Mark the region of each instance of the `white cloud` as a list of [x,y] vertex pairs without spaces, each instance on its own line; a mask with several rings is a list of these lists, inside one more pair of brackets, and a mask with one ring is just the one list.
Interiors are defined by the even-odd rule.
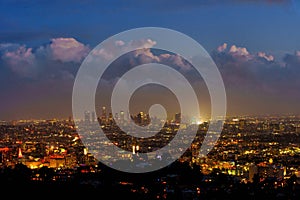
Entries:
[[77,41],[76,39],[72,38],[55,38],[51,40],[51,44],[49,46],[50,49],[52,54],[52,59],[57,60],[64,62],[81,62],[89,52],[90,51],[89,47]]
[[270,61],[268,62],[274,61],[274,56],[270,55],[268,55],[264,52],[258,52],[257,55],[259,58],[263,58],[268,61]]
[[156,45],[156,41],[154,41],[150,39],[142,39],[140,40],[133,40],[128,43],[129,45],[130,46],[134,48],[151,48]]
[[[275,60],[274,56],[261,51],[255,54],[249,52],[246,47],[241,47],[234,45],[232,45],[228,50],[227,46],[228,47],[227,43],[223,43],[223,44],[217,47],[213,56],[215,56],[215,59],[222,59],[217,61],[224,63],[232,62],[239,63],[251,61],[256,61],[261,62],[263,61],[272,62]],[[224,53],[222,54],[219,53]]]
[[143,53],[143,51],[146,56],[150,57],[153,55],[150,55],[148,51],[146,49],[152,48],[156,43],[157,42],[150,39],[143,39],[139,40],[134,40],[127,42],[121,40],[113,41],[109,41],[103,44],[103,48],[91,50],[93,51],[91,52],[93,56],[98,56],[106,60],[111,60],[115,58],[119,53],[125,53],[132,49],[142,49],[140,50],[136,50],[137,53],[134,55],[138,56],[142,54]]
[[246,48],[244,47],[237,47],[236,45],[232,45],[229,50],[229,53],[234,56],[240,56],[249,57],[250,55],[250,54]]
[[[76,67],[81,63],[79,62],[83,60],[90,50],[88,46],[83,44],[79,42],[73,38],[55,38],[51,40],[50,44],[40,46],[35,49],[31,48],[27,48],[25,45],[9,43],[0,43],[0,56],[2,61],[5,66],[15,73],[20,75],[24,77],[32,78],[53,77],[62,77],[61,70],[66,70],[64,66],[72,66]],[[74,74],[74,67],[68,68],[70,75]]]
[[125,44],[125,42],[121,40],[117,40],[116,42],[115,40],[115,45],[118,46],[124,46]]
[[161,61],[167,64],[171,64],[175,65],[181,69],[182,70],[187,71],[192,69],[191,65],[187,62],[185,62],[185,60],[180,56],[176,54],[177,55],[169,54],[161,54],[159,57],[160,61]]

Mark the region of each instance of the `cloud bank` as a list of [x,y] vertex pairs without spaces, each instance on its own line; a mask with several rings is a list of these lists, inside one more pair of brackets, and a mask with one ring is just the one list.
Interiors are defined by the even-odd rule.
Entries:
[[[157,51],[155,48],[156,42],[150,39],[139,40],[127,42],[123,41],[114,41],[110,43],[103,49],[92,51],[88,44],[82,43],[74,38],[53,38],[47,43],[34,48],[22,44],[0,43],[1,85],[0,87],[3,92],[1,97],[2,101],[1,108],[3,115],[14,117],[9,108],[16,107],[17,108],[16,116],[20,116],[20,112],[32,111],[31,115],[45,110],[44,107],[51,107],[55,116],[63,110],[66,115],[70,115],[71,111],[70,105],[73,81],[77,71],[81,63],[89,53],[102,59],[111,59],[117,51],[133,46],[140,49],[134,51],[120,59],[115,64],[115,68],[109,73],[121,75],[120,71],[127,71],[128,67],[153,62],[165,64],[175,68],[181,72],[187,74],[193,74],[192,66],[185,60],[181,57],[170,52]],[[250,111],[257,112],[266,112],[276,108],[280,109],[280,112],[289,111],[300,112],[297,106],[300,99],[300,80],[298,76],[300,69],[300,50],[285,53],[282,58],[277,57],[268,52],[261,51],[253,52],[246,47],[235,44],[222,43],[218,46],[210,53],[220,71],[224,81],[230,103],[229,108],[237,112],[243,110],[246,112]],[[54,112],[56,105],[60,105],[56,112]],[[112,83],[107,80],[107,84]],[[24,102],[30,102],[25,105]]]

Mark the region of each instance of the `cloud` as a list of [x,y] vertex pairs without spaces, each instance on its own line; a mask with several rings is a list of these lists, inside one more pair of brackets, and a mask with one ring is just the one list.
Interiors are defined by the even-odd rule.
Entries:
[[300,51],[295,51],[294,54],[286,54],[284,58],[285,66],[287,68],[294,71],[298,71],[299,70],[300,72]]
[[[221,73],[228,96],[229,110],[236,110],[237,112],[251,108],[247,112],[252,110],[255,112],[268,112],[272,113],[289,112],[298,112],[292,105],[297,105],[296,102],[300,100],[299,90],[300,88],[300,80],[298,75],[300,72],[300,52],[296,51],[293,53],[287,53],[283,59],[276,57],[269,53],[261,51],[255,52],[251,52],[245,47],[241,47],[235,44],[225,47],[223,44],[212,51],[211,55]],[[240,102],[240,104],[236,104],[236,102]]]
[[131,58],[131,63],[134,65],[149,63],[154,62],[160,62],[160,57],[156,55],[155,56],[149,48],[144,48],[146,49],[140,49],[136,50],[133,52],[133,56]]
[[[253,52],[246,47],[235,44],[231,44],[223,43],[210,54],[218,67],[222,75],[229,98],[233,95],[240,99],[240,104],[233,105],[237,107],[240,106],[246,109],[255,110],[254,105],[258,102],[262,102],[260,108],[264,109],[270,103],[263,103],[269,101],[275,105],[281,106],[281,104],[291,104],[300,100],[299,90],[300,86],[300,80],[298,76],[300,72],[300,50],[286,54],[282,60],[278,60],[278,58],[268,52],[261,51]],[[28,102],[31,103],[33,94],[37,96],[45,96],[39,99],[39,102],[62,98],[66,97],[65,93],[72,91],[72,82],[80,65],[80,62],[89,51],[88,45],[79,42],[73,38],[54,38],[57,40],[52,39],[50,43],[34,48],[20,44],[4,43],[0,43],[0,56],[2,87],[8,91],[7,87],[14,87],[10,95],[5,95],[7,106],[14,97],[18,105],[23,99],[15,98],[17,91],[22,89],[22,95],[26,96]],[[186,72],[193,72],[190,65],[181,57],[172,53],[155,49],[156,41],[148,39],[136,41],[113,41],[106,46],[101,51],[93,52],[102,58],[109,58],[109,56],[114,56],[116,52],[127,49],[132,46],[141,48],[130,53],[114,64],[118,66],[110,74],[122,75],[122,72],[128,70],[128,66],[139,65],[145,63],[156,62],[172,66],[179,70]],[[111,83],[116,81],[118,77],[114,77],[113,81],[107,81],[107,86],[112,86]],[[58,94],[54,88],[58,88],[62,91]],[[235,100],[229,99],[229,102],[238,102]],[[27,104],[24,108],[24,110],[28,109]],[[55,54],[59,52],[64,55]],[[5,83],[9,80],[11,84]],[[67,97],[71,99],[71,94]]]
[[[172,53],[164,52],[159,52],[155,49],[156,41],[145,38],[147,39],[133,40],[126,42],[121,40],[115,41],[111,41],[104,43],[102,48],[92,50],[91,53],[93,59],[104,59],[108,61],[113,60],[117,55],[121,54],[126,56],[119,60],[120,61],[114,64],[126,67],[124,66],[135,66],[148,63],[159,63],[167,65],[174,67],[179,70],[188,71],[193,68],[187,61],[180,56]],[[128,52],[132,49],[136,49],[133,52]]]
[[[212,54],[214,58],[221,62],[225,60],[225,63],[230,62],[237,62],[260,61],[264,61],[271,62],[275,60],[274,56],[261,51],[256,53],[250,53],[246,47],[240,47],[233,44],[229,49],[227,43],[223,43],[223,44],[217,47],[215,51],[214,50]],[[218,60],[219,57],[222,60]]]
[[[34,70],[36,66],[36,58],[32,51],[32,48],[27,48],[23,45],[14,50],[8,50],[4,52],[1,58],[3,59],[3,60],[12,71],[18,74],[23,76],[28,77],[32,76],[34,74]],[[11,47],[15,47],[18,45],[12,45],[2,44],[1,46],[0,44],[0,48],[5,48],[10,49]]]
[[139,65],[149,63],[159,63],[173,67],[184,72],[188,71],[192,69],[192,67],[184,58],[179,55],[171,53],[161,52],[157,52],[148,48],[144,48],[146,49],[141,49],[135,50],[131,56],[130,57],[130,61],[132,65]]
[[[121,40],[113,41],[109,41],[105,43],[103,43],[103,48],[91,50],[91,55],[93,56],[102,58],[106,60],[110,60],[116,57],[119,53],[126,52],[133,48],[134,49],[141,49],[140,54],[138,51],[140,50],[136,50],[136,56],[142,54],[143,50],[144,49],[148,49],[154,47],[156,43],[157,42],[150,39],[143,39],[139,40],[133,40],[126,43],[126,42]],[[147,54],[146,50],[144,53]],[[148,56],[150,56],[149,53]]]
[[272,55],[268,55],[264,52],[258,52],[257,55],[258,58],[262,58],[266,60],[267,61],[271,62],[274,61],[274,56]]
[[245,47],[237,47],[236,45],[232,45],[230,49],[229,48],[229,53],[234,56],[238,57],[242,56],[247,57],[251,56],[250,55],[248,51]]
[[185,71],[189,71],[193,68],[192,67],[189,62],[184,59],[184,58],[179,55],[175,54],[162,54],[159,56],[160,62],[167,65],[170,64],[176,67],[180,70]]
[[80,62],[86,57],[90,50],[88,46],[81,43],[76,40],[77,39],[71,38],[53,38],[55,39],[51,39],[51,43],[49,46],[50,50],[51,48],[52,57],[55,61],[56,60],[63,62],[75,62],[79,63]]
[[274,56],[261,51],[254,53],[250,52],[246,47],[242,47],[234,44],[229,47],[228,48],[228,44],[224,43],[216,48],[211,55],[213,59],[219,68],[222,74],[227,87],[232,88],[238,89],[265,90],[271,91],[273,87],[272,85],[279,76],[280,75],[281,65],[276,61]]
[[[180,56],[172,53],[155,49],[156,41],[146,38],[141,40],[123,41],[121,40],[108,42],[102,49],[90,51],[89,46],[79,42],[73,38],[53,38],[50,43],[36,48],[27,47],[20,44],[0,43],[0,52],[1,62],[9,69],[16,74],[28,78],[33,78],[42,80],[46,79],[59,80],[73,80],[82,60],[89,53],[102,59],[112,59],[119,52],[125,51],[133,47],[138,49],[125,55],[114,63],[115,67],[109,71],[110,75],[109,77],[114,79],[131,68],[131,67],[147,63],[161,63],[175,68],[183,73],[191,73],[192,66],[184,59]],[[234,44],[230,45],[224,42],[211,53],[213,59],[219,68],[228,87],[237,88],[264,88],[264,90],[272,91],[280,89],[275,87],[278,81],[286,81],[295,83],[294,85],[298,84],[295,76],[296,72],[300,72],[300,51],[296,51],[292,54],[287,54],[282,61],[277,61],[273,55],[262,51],[256,52],[251,52],[245,47]]]
[[0,43],[0,55],[1,59],[0,62],[14,73],[22,77],[33,79],[64,79],[62,80],[70,79],[74,79],[75,74],[81,62],[86,56],[90,50],[89,46],[81,43],[73,38],[52,38],[48,44],[42,45],[36,48],[27,47],[24,45],[13,43]]
[[217,46],[217,51],[220,52],[222,52],[227,49],[227,43],[223,43],[223,44],[218,47]]
[[257,97],[269,99],[273,99],[273,101],[286,100],[285,98],[290,98],[292,102],[300,98],[299,92],[300,84],[300,80],[298,76],[300,72],[300,52],[296,51],[293,53],[287,53],[281,61],[281,59],[277,59],[272,55],[263,51],[255,52],[251,52],[246,48],[233,45],[229,48],[223,48],[225,45],[220,45],[211,54],[222,75],[226,88],[236,94],[250,95],[251,94]]
[[133,47],[134,48],[151,48],[156,45],[156,41],[154,41],[150,39],[142,39],[140,40],[134,40],[130,41],[128,45]]

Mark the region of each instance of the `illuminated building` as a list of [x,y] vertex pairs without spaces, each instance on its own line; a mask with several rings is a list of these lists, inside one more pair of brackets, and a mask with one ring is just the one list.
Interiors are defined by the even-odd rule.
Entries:
[[125,121],[125,116],[124,111],[120,111],[120,119],[121,123],[124,123]]
[[258,173],[258,167],[253,163],[251,163],[249,167],[249,181],[252,182],[253,182],[254,175]]
[[66,162],[64,155],[52,155],[51,157],[50,155],[49,162],[49,167],[52,168],[60,168],[65,166]]
[[10,149],[7,147],[3,147],[1,148],[0,149],[0,165],[3,164],[5,165],[8,158],[9,152]]
[[181,121],[181,113],[176,113],[175,116],[175,123],[179,124]]
[[91,116],[92,123],[94,123],[96,119],[95,112],[93,112],[92,111]]
[[84,119],[85,123],[90,123],[91,119],[90,118],[90,112],[89,111],[85,111],[84,114]]
[[107,116],[106,111],[106,107],[104,106],[102,107],[101,120],[102,122],[106,122]]
[[19,149],[18,147],[18,157],[19,159],[23,158],[22,152],[20,147]]

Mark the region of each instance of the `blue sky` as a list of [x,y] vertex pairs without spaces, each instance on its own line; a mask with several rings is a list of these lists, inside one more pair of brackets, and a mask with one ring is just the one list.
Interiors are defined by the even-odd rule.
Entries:
[[[71,113],[71,97],[73,81],[82,60],[92,48],[107,38],[122,31],[134,28],[151,26],[169,28],[182,32],[198,41],[212,56],[223,75],[228,97],[228,113],[235,114],[300,113],[298,103],[300,99],[300,82],[296,76],[300,69],[300,1],[276,0],[225,0],[201,1],[203,0],[182,1],[176,0],[172,1],[164,0],[140,1],[134,0],[124,1],[120,0],[102,1],[89,0],[85,1],[70,1],[66,0],[56,1],[2,0],[0,4],[0,85],[1,92],[0,119],[39,118],[68,117]],[[72,44],[78,47],[71,56],[61,50],[61,45]]]
[[[297,26],[299,22],[299,15],[297,5],[291,1],[276,1],[270,4],[270,1],[189,1],[192,3],[179,1],[144,1],[145,3],[138,1],[120,1],[116,0],[108,1],[25,1],[27,0],[14,1],[4,0],[1,4],[1,23],[2,29],[0,39],[4,42],[13,42],[37,45],[48,42],[49,38],[58,37],[74,37],[78,39],[82,42],[94,46],[109,36],[128,29],[146,26],[156,26],[174,29],[185,33],[202,43],[208,50],[223,42],[237,43],[241,45],[248,45],[251,50],[274,50],[275,48],[281,50],[292,50],[298,47],[295,41],[298,37],[300,31]],[[279,39],[286,41],[279,43]],[[202,2],[212,2],[210,3],[200,3]]]

